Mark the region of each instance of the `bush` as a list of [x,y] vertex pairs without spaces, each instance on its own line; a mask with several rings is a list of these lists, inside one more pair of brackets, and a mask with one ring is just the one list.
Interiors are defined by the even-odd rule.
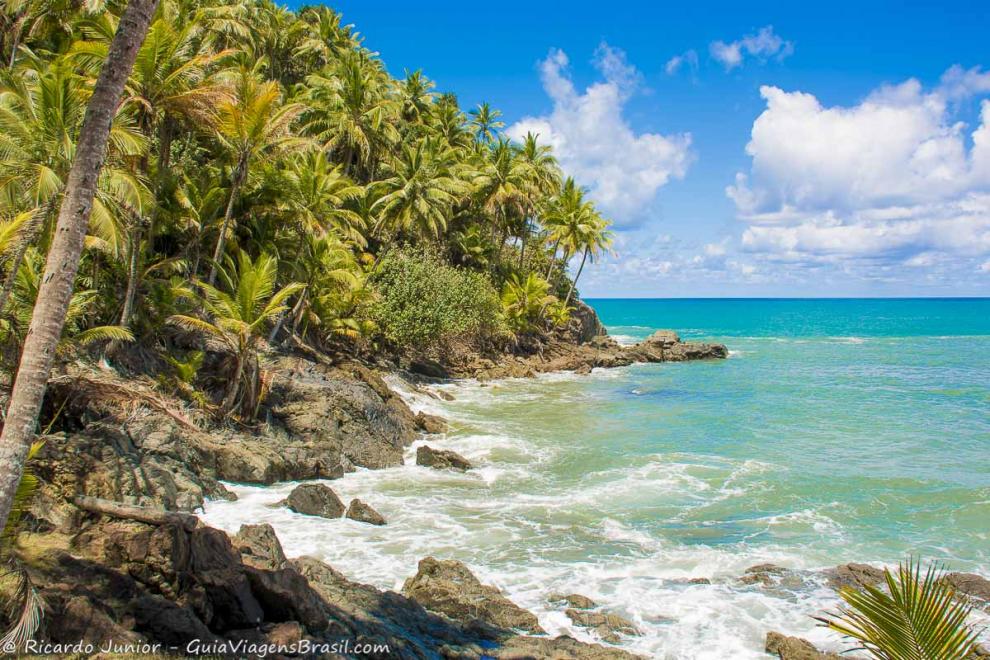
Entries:
[[384,258],[371,282],[378,294],[370,313],[386,339],[397,346],[427,348],[455,340],[481,341],[501,333],[500,302],[493,285],[485,275],[447,264],[434,254],[425,251],[404,250],[391,253]]

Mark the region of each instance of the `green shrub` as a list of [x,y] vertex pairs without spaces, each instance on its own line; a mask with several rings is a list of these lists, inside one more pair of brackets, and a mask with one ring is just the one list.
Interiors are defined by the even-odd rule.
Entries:
[[490,280],[484,274],[447,264],[434,254],[424,251],[404,250],[391,253],[384,258],[372,280],[378,295],[370,313],[386,339],[397,346],[427,348],[455,340],[481,341],[501,333],[500,308],[499,298]]

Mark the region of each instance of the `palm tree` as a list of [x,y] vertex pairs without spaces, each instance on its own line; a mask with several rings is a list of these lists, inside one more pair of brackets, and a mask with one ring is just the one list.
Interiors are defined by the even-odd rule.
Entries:
[[303,288],[303,284],[294,282],[274,291],[279,262],[273,256],[263,253],[254,261],[244,251],[239,251],[236,262],[228,256],[226,260],[227,267],[218,269],[225,291],[206,284],[200,284],[201,293],[196,293],[190,288],[187,295],[198,302],[209,316],[208,320],[181,314],[170,316],[169,322],[184,329],[202,332],[218,340],[231,352],[234,361],[232,373],[226,381],[226,391],[220,405],[220,412],[224,414],[235,412],[248,419],[253,419],[262,400],[261,375],[256,352],[257,339],[263,334],[266,325],[287,309],[284,303],[292,295]]
[[157,0],[130,0],[122,16],[107,58],[90,98],[65,188],[53,241],[49,253],[44,276],[22,353],[0,441],[0,525],[5,526],[12,508],[32,441],[48,378],[71,299],[88,223],[114,119],[124,87],[157,5]]
[[290,133],[290,125],[305,108],[299,103],[282,104],[279,86],[274,82],[259,82],[254,71],[241,70],[238,81],[236,99],[220,103],[218,111],[217,127],[219,139],[231,156],[233,164],[228,202],[213,254],[213,258],[207,282],[211,285],[215,283],[218,265],[224,253],[224,249],[239,193],[247,178],[251,162],[256,159],[269,157],[278,152],[301,146],[304,142]]
[[474,109],[470,111],[470,124],[475,135],[476,140],[486,143],[490,143],[494,141],[500,129],[504,127],[504,123],[498,119],[502,114],[499,110],[492,109],[488,103],[485,102],[480,104]]
[[382,150],[398,142],[400,136],[393,122],[397,112],[395,103],[385,96],[385,85],[380,67],[358,53],[350,52],[342,57],[330,75],[314,75],[307,78],[307,95],[306,130],[343,164],[347,174],[355,176],[362,171],[368,179],[374,176],[374,164]]
[[528,166],[519,158],[518,150],[506,139],[500,139],[486,150],[484,164],[476,181],[484,210],[492,217],[492,240],[500,256],[506,239],[513,222],[525,217],[527,205],[527,191],[530,183]]
[[840,594],[845,603],[837,613],[824,617],[815,617],[825,626],[855,640],[859,645],[854,650],[865,650],[879,660],[962,660],[970,657],[977,640],[977,632],[965,624],[973,606],[956,601],[953,587],[944,580],[943,572],[932,564],[922,577],[920,562],[911,561],[899,565],[896,576],[884,568],[885,589],[869,585],[860,590],[849,587],[843,588]]
[[401,82],[399,92],[402,116],[406,121],[414,123],[422,122],[430,111],[436,96],[431,90],[435,87],[434,83],[424,76],[420,70],[410,73],[406,71],[406,78]]
[[547,145],[538,144],[537,136],[531,133],[527,133],[518,155],[526,171],[527,178],[525,212],[520,231],[521,242],[518,267],[522,268],[529,236],[529,219],[534,216],[539,205],[539,200],[551,195],[560,188],[561,182],[560,170],[556,159],[552,154],[552,149]]
[[[183,119],[200,126],[212,125],[215,107],[221,102],[231,100],[227,87],[210,77],[211,68],[226,52],[212,52],[198,36],[198,27],[193,23],[177,26],[179,19],[173,6],[165,5],[152,25],[137,57],[130,81],[126,88],[124,105],[132,107],[137,115],[137,123],[149,143],[157,137],[158,163],[153,173],[149,157],[143,158],[142,168],[146,177],[154,180],[154,199],[158,200],[169,167],[172,137]],[[149,236],[153,237],[157,218],[158,204],[152,204],[149,219],[133,213],[128,242],[128,277],[120,319],[120,325],[129,325],[142,268],[142,234],[146,228]],[[107,44],[101,41],[89,40],[75,43],[70,55],[93,69],[105,59]]]
[[576,236],[583,253],[579,269],[571,283],[564,302],[565,308],[569,303],[589,255],[593,262],[597,256],[605,252],[610,248],[612,241],[612,233],[607,229],[608,222],[596,216],[585,231]]
[[542,319],[547,308],[557,301],[556,297],[549,294],[549,282],[530,272],[525,279],[520,279],[518,275],[514,274],[508,279],[501,293],[502,312],[511,330],[521,333],[532,331]]
[[[31,219],[23,228],[21,245],[12,257],[0,297],[1,311],[10,295],[16,274],[28,246],[36,242],[43,229],[53,220],[78,148],[75,138],[86,112],[84,80],[73,72],[65,60],[58,60],[45,70],[28,72],[12,86],[0,87],[0,197],[17,212],[31,211]],[[129,216],[143,207],[148,193],[143,181],[128,171],[123,161],[143,154],[147,144],[126,111],[115,109],[114,121],[110,129],[108,163],[98,178],[89,219],[90,246],[102,248],[113,256],[118,255],[125,240],[122,228]]]
[[410,232],[425,240],[439,240],[447,228],[447,219],[453,205],[465,190],[463,182],[458,179],[454,171],[456,160],[453,150],[431,139],[424,139],[414,146],[405,146],[401,155],[389,177],[370,186],[381,194],[372,207],[372,212],[378,215],[379,219],[375,234],[380,237],[383,229],[393,232]]

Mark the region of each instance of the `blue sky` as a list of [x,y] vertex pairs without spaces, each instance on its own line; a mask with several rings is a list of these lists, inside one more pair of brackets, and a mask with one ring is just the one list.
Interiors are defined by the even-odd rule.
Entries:
[[347,0],[330,4],[365,36],[365,45],[379,52],[391,73],[401,78],[404,69],[421,69],[444,91],[455,91],[465,108],[485,100],[502,110],[510,134],[533,130],[556,145],[564,163],[617,225],[616,252],[588,269],[581,279],[584,296],[703,296],[990,295],[990,15],[984,3],[728,3],[582,2],[419,3]]

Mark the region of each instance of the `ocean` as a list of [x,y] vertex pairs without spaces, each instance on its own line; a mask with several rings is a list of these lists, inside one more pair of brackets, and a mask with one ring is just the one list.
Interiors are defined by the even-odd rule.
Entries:
[[[457,450],[480,467],[464,474],[415,467],[411,447],[406,466],[380,471],[361,470],[329,483],[345,501],[358,496],[382,512],[390,524],[379,528],[350,521],[314,519],[265,506],[284,497],[295,483],[266,488],[231,485],[241,500],[207,504],[206,522],[234,532],[244,522],[270,521],[289,555],[316,554],[353,579],[397,590],[425,555],[463,560],[485,583],[495,584],[520,605],[534,611],[547,631],[598,641],[545,599],[551,592],[578,592],[633,620],[645,634],[624,639],[623,648],[657,658],[763,658],[763,638],[771,630],[802,636],[831,651],[849,648],[837,635],[817,626],[811,616],[836,605],[835,596],[814,573],[799,585],[770,589],[741,584],[736,578],[749,566],[767,562],[809,571],[852,561],[891,565],[912,556],[990,577],[990,299],[588,300],[619,342],[634,342],[663,327],[677,330],[683,338],[724,342],[732,352],[725,361],[648,365],[489,383],[461,382],[440,386],[456,398],[448,402],[415,393],[393,379],[413,408],[448,417],[452,430],[427,444]],[[711,584],[688,583],[704,576]]]

